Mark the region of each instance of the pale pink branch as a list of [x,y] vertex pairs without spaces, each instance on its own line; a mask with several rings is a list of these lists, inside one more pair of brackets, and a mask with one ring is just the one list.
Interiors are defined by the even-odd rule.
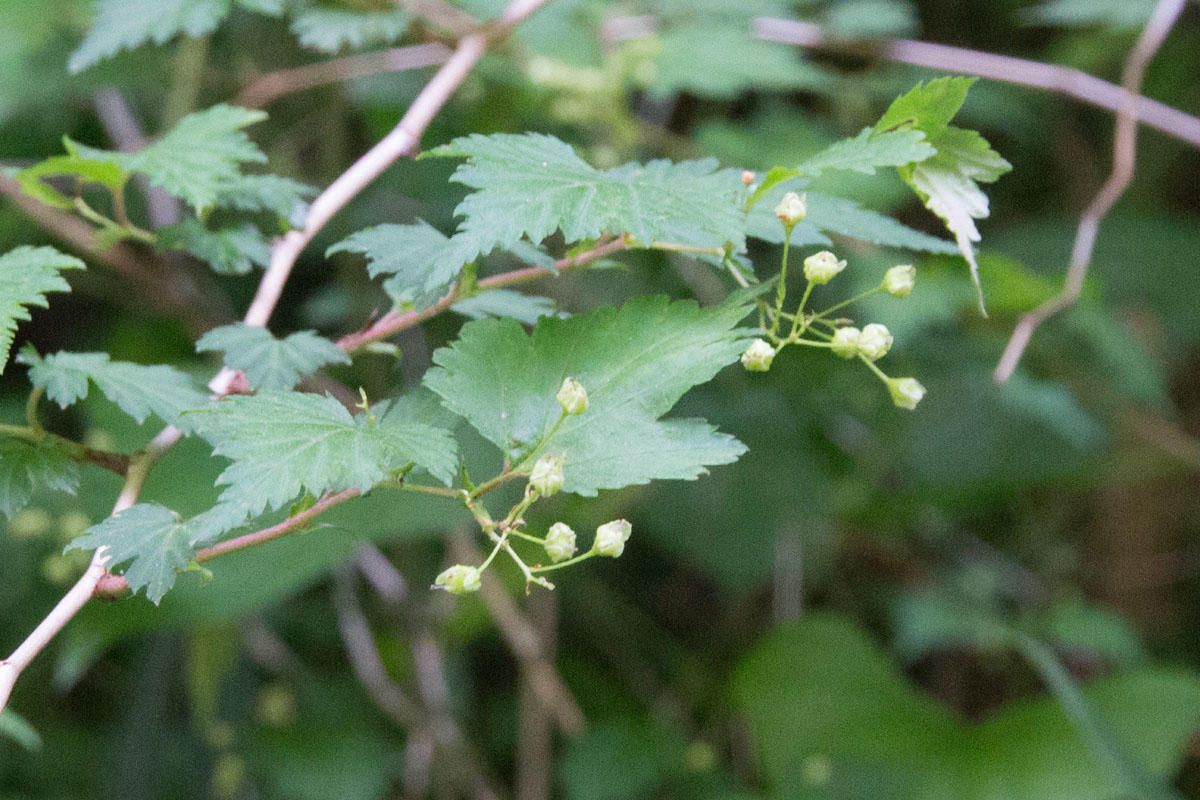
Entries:
[[378,52],[342,57],[303,66],[275,71],[261,75],[239,94],[234,103],[243,107],[258,108],[286,95],[320,86],[378,74],[404,71],[443,64],[453,52],[445,45],[437,42],[385,49]]
[[861,42],[834,38],[825,34],[818,25],[801,21],[770,18],[756,18],[751,25],[756,38],[826,51],[860,53],[890,61],[986,78],[1059,93],[1083,102],[1115,113],[1130,105],[1133,119],[1181,141],[1200,147],[1200,119],[1139,94],[1141,82],[1131,91],[1125,82],[1119,86],[1073,68],[940,44],[913,40],[888,40],[876,42]]
[[1114,136],[1112,173],[1081,216],[1062,291],[1023,316],[1014,330],[994,373],[997,383],[1006,383],[1016,368],[1034,332],[1046,319],[1070,306],[1078,299],[1089,268],[1100,224],[1131,183],[1136,165],[1137,127],[1136,100],[1141,88],[1147,66],[1162,45],[1186,4],[1186,0],[1159,0],[1147,24],[1125,62],[1122,79],[1126,99],[1117,113]]

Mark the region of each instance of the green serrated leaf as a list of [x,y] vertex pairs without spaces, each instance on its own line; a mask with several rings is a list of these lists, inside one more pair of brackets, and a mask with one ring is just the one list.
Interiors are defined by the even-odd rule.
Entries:
[[879,132],[867,127],[855,137],[839,141],[801,163],[796,169],[800,175],[815,176],[828,169],[848,170],[873,175],[879,167],[898,167],[926,160],[937,152],[925,139],[925,133],[920,130],[898,130]]
[[473,319],[480,319],[488,317],[509,317],[527,325],[533,325],[540,317],[556,315],[554,301],[550,298],[525,295],[512,290],[502,289],[493,289],[458,302],[450,307],[453,311]]
[[674,164],[664,161],[627,165],[601,171],[581,160],[570,146],[551,136],[539,134],[474,135],[455,140],[422,156],[466,157],[451,179],[477,189],[460,203],[455,212],[465,217],[454,239],[463,238],[464,254],[471,258],[520,241],[526,236],[535,244],[560,229],[568,244],[610,233],[629,233],[646,245],[656,241],[685,242],[696,246],[720,248],[731,242],[735,250],[744,246],[743,217],[739,206],[744,193],[739,171],[719,168],[713,159]]
[[708,380],[721,368],[735,360],[745,347],[745,332],[736,327],[748,310],[742,303],[703,309],[690,302],[671,303],[664,297],[643,297],[631,301],[619,310],[604,308],[564,320],[548,317],[540,319],[530,337],[515,319],[489,319],[467,323],[455,344],[437,351],[423,383],[441,397],[446,407],[465,418],[518,464],[558,421],[561,410],[554,396],[566,376],[578,379],[589,393],[589,408],[581,415],[567,418],[539,451],[566,454],[565,490],[592,496],[601,488],[616,488],[662,478],[694,479],[709,465],[730,463],[744,452],[744,445],[700,420],[659,420],[690,387]]
[[409,26],[410,16],[401,10],[387,11],[358,11],[350,9],[313,7],[301,10],[294,17],[290,26],[301,45],[327,53],[334,53],[344,48],[359,49],[369,45],[389,44],[401,38]]
[[56,491],[74,494],[78,486],[78,466],[59,448],[49,444],[28,442],[4,437],[0,442],[0,513],[9,518],[28,504],[36,491]]
[[249,221],[209,231],[200,220],[190,218],[156,231],[157,244],[164,248],[186,251],[207,263],[218,274],[245,274],[253,270],[255,266],[264,267],[270,262],[270,247],[260,230]]
[[224,366],[244,372],[252,388],[264,390],[290,390],[305,376],[310,375],[324,365],[334,363],[350,363],[350,357],[332,342],[311,331],[296,332],[278,340],[265,328],[237,323],[207,331],[196,343],[197,352],[224,351]]
[[875,133],[883,133],[895,130],[919,130],[925,133],[928,141],[932,144],[937,135],[941,133],[961,108],[971,87],[977,79],[958,77],[943,77],[924,83],[919,83],[908,92],[895,100],[873,129]]
[[141,150],[130,153],[107,151],[86,146],[66,139],[68,153],[79,158],[111,162],[126,171],[145,174],[151,184],[190,204],[198,215],[202,215],[218,204],[224,195],[232,206],[235,199],[244,199],[248,179],[239,172],[243,163],[263,163],[267,158],[241,129],[265,119],[267,115],[261,111],[219,104],[185,116],[168,132],[159,139]]
[[333,397],[293,392],[262,392],[253,396],[229,397],[193,415],[198,432],[214,446],[214,452],[234,460],[217,481],[227,486],[220,499],[245,506],[253,514],[283,506],[305,491],[319,496],[326,491],[357,488],[365,492],[389,472],[413,461],[443,482],[449,482],[457,466],[457,443],[447,431],[428,425],[390,419],[386,403],[372,407],[378,421],[373,426],[365,413],[352,417]]
[[30,366],[29,377],[33,385],[45,389],[47,397],[64,408],[87,397],[90,380],[109,399],[141,425],[152,412],[164,421],[185,428],[188,420],[180,415],[185,411],[206,406],[209,402],[208,395],[197,389],[190,375],[165,365],[146,366],[128,362],[111,361],[106,353],[76,353],[62,352],[40,357],[32,347],[26,347],[20,354],[20,361]]
[[241,510],[223,504],[185,521],[174,511],[157,504],[137,504],[89,528],[84,535],[71,542],[66,549],[94,550],[106,546],[110,569],[127,563],[124,576],[133,592],[144,589],[148,599],[157,605],[165,593],[173,586],[178,572],[187,569],[198,547],[216,540],[224,532],[240,525],[247,515]]
[[367,258],[369,276],[391,275],[382,286],[397,305],[409,304],[422,308],[440,297],[457,277],[463,266],[479,256],[462,236],[447,237],[424,221],[413,224],[385,224],[362,230],[328,249],[326,256],[341,252],[361,253]]
[[974,78],[941,78],[918,86],[895,101],[875,127],[876,132],[913,129],[923,131],[938,154],[919,163],[898,168],[900,175],[918,195],[926,206],[943,220],[955,238],[959,250],[970,266],[981,312],[986,313],[973,244],[981,239],[973,220],[988,217],[988,200],[976,182],[992,182],[1011,169],[1011,164],[995,153],[979,133],[949,126],[949,122],[961,107]]
[[215,206],[247,211],[266,211],[274,213],[281,220],[291,220],[298,209],[303,208],[305,199],[316,194],[316,190],[312,187],[286,177],[270,174],[240,175],[229,184],[223,185],[218,191]]
[[17,322],[30,319],[28,307],[47,307],[45,293],[69,291],[71,286],[58,274],[63,269],[84,269],[84,263],[77,258],[63,254],[50,247],[37,247],[21,246],[0,257],[0,365],[0,374],[4,370],[14,340]]
[[230,10],[230,0],[97,0],[95,17],[90,30],[81,44],[69,57],[68,66],[71,72],[76,73],[123,50],[132,49],[148,42],[161,44],[181,33],[193,37],[200,37],[213,31]]

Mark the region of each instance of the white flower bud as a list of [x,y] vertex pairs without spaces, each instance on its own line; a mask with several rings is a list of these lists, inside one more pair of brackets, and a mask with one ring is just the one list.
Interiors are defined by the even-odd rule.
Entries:
[[858,352],[872,362],[881,358],[889,351],[893,343],[893,337],[888,329],[882,324],[873,323],[864,326],[858,339]]
[[541,497],[547,497],[556,493],[562,488],[564,481],[563,467],[565,460],[564,455],[544,454],[535,462],[530,475],[529,484]]
[[799,196],[794,192],[787,192],[774,210],[775,214],[785,226],[789,228],[805,218],[807,213],[806,198]]
[[861,331],[855,327],[844,327],[836,329],[831,342],[831,349],[833,353],[843,358],[848,359],[855,357],[858,353],[859,341],[861,337]]
[[881,285],[886,292],[894,297],[901,298],[908,297],[915,285],[915,268],[911,265],[897,265],[886,272]]
[[600,555],[618,557],[623,553],[624,546],[631,534],[631,524],[623,518],[603,524],[597,528],[592,550]]
[[588,409],[588,395],[583,386],[575,379],[571,377],[566,377],[556,395],[556,397],[566,415],[579,415]]
[[480,570],[475,567],[461,564],[457,564],[439,573],[432,588],[443,589],[452,594],[459,595],[478,591],[481,585]]
[[576,552],[576,534],[567,524],[560,522],[556,522],[549,529],[544,541],[544,547],[552,563],[560,562],[571,557]]
[[904,378],[891,378],[887,380],[887,387],[896,406],[910,410],[914,409],[926,393],[926,389],[914,378],[908,377]]
[[827,283],[847,266],[846,260],[840,260],[830,251],[821,251],[804,259],[804,273],[807,280],[811,283],[818,285]]
[[760,338],[753,341],[742,355],[740,361],[747,371],[753,371],[764,372],[768,370],[776,354],[775,348],[765,340]]

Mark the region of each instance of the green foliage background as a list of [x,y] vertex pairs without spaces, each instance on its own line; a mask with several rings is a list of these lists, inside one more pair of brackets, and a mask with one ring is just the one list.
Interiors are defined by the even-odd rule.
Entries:
[[[513,797],[518,765],[533,757],[557,798],[1028,798],[1200,797],[1200,392],[1200,153],[1175,140],[1144,130],[1134,187],[1104,223],[1083,300],[1040,330],[1015,380],[998,389],[989,376],[1017,316],[1057,290],[1080,211],[1109,169],[1112,116],[1059,97],[992,82],[977,83],[956,123],[982,132],[1015,169],[989,189],[978,263],[991,317],[982,319],[961,257],[917,254],[918,287],[905,302],[872,297],[856,315],[887,324],[897,337],[896,374],[918,375],[930,392],[913,414],[896,410],[871,376],[820,354],[786,349],[765,376],[729,369],[683,398],[675,415],[704,418],[749,446],[746,456],[693,482],[662,481],[536,507],[534,525],[567,518],[578,531],[623,516],[635,531],[620,561],[588,562],[526,599],[512,569],[510,593],[538,619],[554,618],[555,663],[588,719],[585,731],[532,756],[519,666],[480,600],[425,591],[447,558],[447,534],[471,530],[468,514],[422,497],[375,495],[330,511],[313,530],[212,562],[212,577],[186,572],[158,608],[140,597],[90,605],[22,678],[0,723],[0,798],[404,798],[415,731],[388,718],[353,676],[332,604],[347,580],[360,592],[388,676],[412,688],[422,669],[412,645],[427,636],[445,655],[449,707],[467,744],[439,751],[429,796],[453,796],[470,762]],[[635,160],[712,158],[739,170],[798,163],[875,122],[898,94],[939,74],[856,56],[810,56],[749,38],[748,19],[761,15],[801,18],[848,37],[915,37],[1074,66],[1113,80],[1152,2],[823,0],[746,2],[553,0],[478,66],[423,138],[426,149],[475,133],[549,133],[576,147],[586,176]],[[228,0],[108,1],[91,35],[91,2],[0,0],[0,164],[20,168],[64,150],[61,138],[115,152],[96,99],[116,88],[150,136],[195,110],[234,103],[258,74],[438,33],[384,2],[285,4]],[[263,346],[263,384],[283,388],[314,359],[345,383],[384,397],[397,382],[414,387],[469,308],[397,337],[403,359],[368,354],[347,365],[284,335],[310,329],[335,338],[355,330],[397,298],[442,288],[411,264],[381,262],[396,246],[355,232],[392,223],[407,237],[452,231],[464,186],[448,181],[459,159],[398,162],[330,224],[303,256]],[[194,354],[197,336],[234,320],[250,299],[265,252],[255,234],[231,227],[192,250],[224,272],[169,254],[154,275],[130,275],[95,265],[46,278],[45,289],[71,284],[16,331],[38,351],[108,352],[114,362],[168,363],[202,376],[220,362]],[[431,72],[425,69],[350,80],[282,96],[248,134],[268,156],[271,171],[299,183],[186,185],[197,209],[236,191],[241,207],[284,218],[309,186],[324,187],[395,124]],[[10,652],[79,575],[87,556],[62,546],[107,516],[119,479],[86,466],[75,495],[51,494],[9,519],[0,537],[0,651]],[[850,297],[907,256],[852,239],[855,202],[938,236],[944,232],[896,176],[828,170],[811,178],[812,250],[830,239],[852,266],[827,290]],[[682,254],[632,253],[603,268],[541,280],[533,291],[573,315],[649,292],[713,303],[726,293],[706,264]],[[190,516],[214,506],[225,461],[187,439],[152,473],[142,499]],[[1200,114],[1200,8],[1193,3],[1150,69],[1146,94]],[[127,453],[152,437],[95,391],[76,407],[46,412],[51,429]],[[402,572],[408,591],[398,605],[367,594],[345,566],[364,539],[374,542]],[[0,250],[59,243],[13,202],[0,202]],[[25,367],[9,366],[0,378],[2,419],[20,420],[28,386]],[[605,44],[602,23],[647,13],[659,20],[655,36]],[[225,110],[213,112],[196,142],[241,135]],[[419,394],[391,413],[431,421],[435,400]],[[93,162],[137,171],[132,157],[86,149]],[[496,15],[502,2],[471,0],[456,4],[481,18]],[[33,456],[5,440],[0,470]],[[777,263],[775,245],[751,243],[756,265]],[[495,323],[493,333],[519,350],[515,322]],[[150,45],[127,37],[130,19],[146,21]],[[213,351],[246,335],[235,328],[209,338]],[[511,185],[487,186],[499,211]]]

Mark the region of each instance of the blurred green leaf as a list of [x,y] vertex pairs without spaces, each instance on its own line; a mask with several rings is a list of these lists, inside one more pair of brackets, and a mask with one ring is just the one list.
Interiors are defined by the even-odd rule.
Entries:
[[79,482],[77,465],[61,449],[49,443],[34,443],[8,438],[0,438],[0,514],[11,519],[15,513],[25,507],[38,491],[75,493]]

